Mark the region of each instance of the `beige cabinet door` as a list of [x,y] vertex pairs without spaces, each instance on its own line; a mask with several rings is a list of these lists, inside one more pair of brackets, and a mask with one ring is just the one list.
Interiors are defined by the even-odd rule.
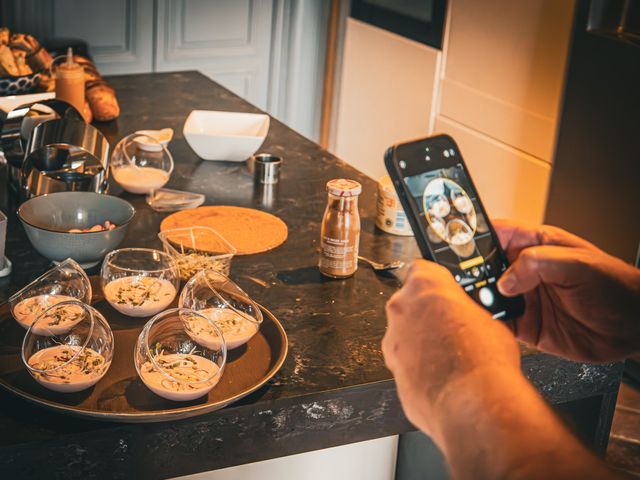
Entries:
[[551,162],[555,135],[555,129],[563,83],[574,4],[574,0],[530,0],[524,1],[502,0],[450,0],[450,23],[445,53],[446,59],[441,94],[440,115],[456,121],[501,142],[545,161]]
[[452,136],[458,144],[483,203],[491,218],[511,218],[538,224],[543,218],[551,166],[547,163],[527,154],[512,148],[458,123],[439,116],[434,130],[438,133],[446,133]]

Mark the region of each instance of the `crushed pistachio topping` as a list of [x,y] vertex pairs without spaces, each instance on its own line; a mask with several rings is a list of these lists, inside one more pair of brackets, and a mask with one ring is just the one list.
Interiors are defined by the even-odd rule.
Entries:
[[161,375],[159,383],[164,389],[172,391],[192,391],[202,389],[210,386],[214,381],[204,381],[209,378],[219,369],[216,364],[205,358],[195,355],[195,349],[188,354],[165,354],[160,344],[156,344],[155,348],[154,359],[156,363],[172,377],[172,379],[166,378],[155,366],[152,362],[145,362],[142,366],[141,370],[143,374],[156,376]]
[[136,307],[141,306],[147,302],[151,303],[162,301],[161,296],[171,296],[169,292],[162,293],[161,283],[157,279],[149,277],[128,277],[116,284],[113,294],[115,303],[121,305],[130,305]]
[[[29,365],[33,368],[39,370],[47,370],[47,372],[34,372],[35,376],[39,379],[57,383],[68,383],[88,380],[88,379],[102,376],[105,371],[108,367],[103,356],[89,348],[85,348],[77,357],[73,358],[80,346],[64,346],[51,347],[35,354],[29,359]],[[55,350],[54,354],[47,354],[46,350]]]
[[42,314],[46,309],[60,302],[74,299],[75,298],[63,295],[39,295],[22,300],[14,307],[14,314],[20,318],[35,318]]
[[84,309],[79,305],[61,305],[51,309],[38,323],[39,326],[41,324],[49,326],[59,326],[67,324],[75,324],[84,318]]
[[[247,314],[227,308],[222,309],[210,308],[200,312],[212,320],[220,330],[224,336],[240,336],[251,335],[256,332],[258,327],[254,321],[248,318]],[[191,316],[185,323],[185,327],[196,337],[206,336],[213,337],[219,336],[209,322],[202,318],[197,316]]]

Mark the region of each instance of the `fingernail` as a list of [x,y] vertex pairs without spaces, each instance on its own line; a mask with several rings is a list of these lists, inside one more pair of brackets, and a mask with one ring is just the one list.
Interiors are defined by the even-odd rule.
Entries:
[[501,277],[497,283],[498,290],[504,295],[510,294],[515,289],[517,281],[513,275],[509,274],[506,274]]

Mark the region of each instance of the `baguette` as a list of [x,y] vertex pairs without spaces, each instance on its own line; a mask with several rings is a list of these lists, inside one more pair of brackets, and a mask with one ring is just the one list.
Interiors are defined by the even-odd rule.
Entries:
[[29,75],[33,73],[32,69],[27,65],[26,58],[26,52],[22,50],[11,49],[14,59],[15,63],[20,75]]
[[31,43],[25,34],[19,33],[15,33],[11,35],[9,45],[13,50],[21,50],[27,53],[31,53],[33,49]]
[[99,81],[89,82],[86,86],[86,98],[91,108],[95,120],[102,121],[107,121],[112,120],[118,117],[120,113],[120,108],[115,94],[115,90],[104,80],[97,80]]

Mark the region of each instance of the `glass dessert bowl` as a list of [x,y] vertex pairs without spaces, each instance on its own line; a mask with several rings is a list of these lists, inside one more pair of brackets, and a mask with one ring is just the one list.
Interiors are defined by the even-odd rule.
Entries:
[[194,310],[204,315],[210,322],[205,322],[195,317],[187,332],[196,342],[212,346],[217,341],[216,330],[211,328],[212,322],[222,332],[228,350],[234,349],[248,342],[258,331],[263,320],[262,312],[256,303],[236,284],[225,276],[216,271],[206,270],[195,275],[184,287],[179,300],[179,307]]
[[[189,309],[175,308],[163,312],[153,317],[144,327],[137,340],[134,355],[134,361],[137,372],[143,383],[155,394],[172,401],[190,401],[208,394],[220,380],[226,363],[227,351],[224,338],[221,331],[206,317],[200,313]],[[204,322],[209,324],[212,341],[206,344],[196,341],[188,331],[191,324]]]
[[170,229],[160,232],[158,236],[163,245],[164,251],[172,256],[177,262],[182,280],[187,281],[199,272],[206,269],[220,272],[225,275],[229,274],[232,258],[238,251],[214,229],[201,226]]
[[176,296],[179,285],[179,271],[175,260],[169,255],[158,250],[142,248],[126,248],[113,251],[106,256],[103,262],[101,270],[101,285],[105,298],[113,308],[125,315],[133,317],[150,317],[167,308]]
[[151,136],[138,133],[134,133],[120,140],[114,149],[110,162],[112,174],[117,183],[121,185],[126,191],[136,194],[149,194],[156,190],[161,188],[167,183],[174,168],[174,162],[172,156],[167,147],[155,138]]
[[114,339],[111,329],[102,314],[92,307],[76,300],[71,300],[58,303],[48,308],[33,322],[24,338],[21,352],[22,360],[32,377],[45,388],[58,392],[67,393],[82,391],[95,385],[106,373],[110,366],[113,357]]
[[78,263],[71,259],[67,259],[45,273],[24,287],[9,298],[8,302],[11,313],[15,320],[27,330],[36,319],[40,315],[48,308],[60,302],[74,300],[89,304],[92,297],[92,289],[90,281],[85,272]]

